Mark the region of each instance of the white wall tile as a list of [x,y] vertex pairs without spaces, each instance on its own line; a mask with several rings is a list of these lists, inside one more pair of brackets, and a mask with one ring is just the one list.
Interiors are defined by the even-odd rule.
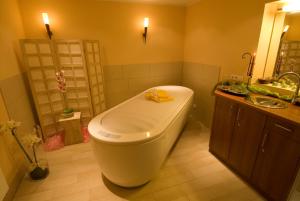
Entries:
[[152,64],[151,67],[151,76],[155,77],[160,76],[180,75],[181,73],[182,67],[182,63],[163,63],[159,64]]
[[161,85],[181,85],[182,69],[182,63],[177,62],[175,63],[168,63],[146,64],[139,64],[111,66],[104,66],[105,84],[105,91],[107,99],[107,104],[109,108],[131,97],[136,95],[141,92],[149,88]]
[[195,63],[184,63],[183,67],[182,76],[182,85],[190,88],[194,90],[195,94],[194,99],[194,103],[196,104],[196,108],[193,113],[198,117],[205,126],[210,127],[212,120],[214,101],[213,90],[219,79],[220,69],[218,66],[214,66]]
[[119,79],[123,79],[124,77],[123,73],[123,69],[121,65],[115,65],[113,66],[104,66],[104,75],[105,75],[104,77],[107,81],[112,80]]
[[105,86],[106,92],[107,93],[123,92],[128,91],[128,80],[111,80],[107,81]]
[[129,89],[132,93],[134,91],[138,93],[148,89],[149,87],[150,89],[153,85],[153,81],[151,79],[139,78],[132,78],[134,79],[129,79]]
[[107,107],[110,108],[128,99],[129,97],[130,99],[130,94],[127,90],[126,92],[109,93],[107,93],[106,97]]
[[153,78],[154,86],[167,85],[179,85],[180,83],[179,79],[177,78],[179,77],[173,76],[175,77],[170,76],[166,77],[165,76],[161,76],[159,77],[155,77]]
[[150,65],[148,64],[133,64],[131,65],[127,65],[123,66],[123,70],[125,77],[130,78],[134,78],[149,77],[150,73]]

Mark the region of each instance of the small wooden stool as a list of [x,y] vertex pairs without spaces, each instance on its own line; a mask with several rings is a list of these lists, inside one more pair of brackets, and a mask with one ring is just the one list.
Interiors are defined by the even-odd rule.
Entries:
[[61,118],[57,121],[61,124],[65,131],[65,137],[64,141],[65,145],[69,145],[83,142],[83,136],[81,130],[81,125],[80,120],[81,116],[81,112],[74,112],[74,113],[73,117],[67,118]]

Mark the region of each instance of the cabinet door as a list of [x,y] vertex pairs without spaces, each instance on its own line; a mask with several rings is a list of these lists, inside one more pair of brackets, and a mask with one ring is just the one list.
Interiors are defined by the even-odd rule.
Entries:
[[293,139],[294,136],[299,134],[299,129],[278,120],[270,119],[267,123],[266,129],[264,131],[264,135],[260,146],[260,150],[257,159],[252,177],[252,181],[256,187],[260,189],[270,199],[268,200],[281,201],[286,200],[287,197],[296,175],[298,168],[299,170],[300,154],[300,145],[297,141]]
[[234,102],[229,100],[222,97],[217,96],[215,106],[214,117],[210,142],[210,151],[221,159],[226,161],[228,158],[228,156],[230,145],[232,133],[235,121],[237,109],[237,103]]
[[252,108],[245,106],[241,105],[238,109],[236,121],[233,134],[232,139],[229,157],[229,163],[231,167],[235,169],[238,173],[244,177],[249,178],[251,177],[252,172],[257,154],[259,147],[259,145],[264,128],[266,116],[265,115]]

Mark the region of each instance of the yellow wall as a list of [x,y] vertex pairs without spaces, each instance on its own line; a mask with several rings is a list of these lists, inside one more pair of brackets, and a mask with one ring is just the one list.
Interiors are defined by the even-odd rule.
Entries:
[[[1,29],[0,42],[0,52],[1,56],[0,63],[0,81],[20,73],[20,71],[16,55],[15,46],[18,42],[17,39],[23,36],[23,32],[22,28],[21,19],[19,13],[17,2],[16,0],[7,0],[1,1],[0,8],[0,25]],[[1,143],[0,156],[1,156],[0,165],[8,182],[11,183],[14,176],[18,167],[15,167],[16,164],[13,157],[13,153],[9,153],[13,150],[6,145],[5,140],[9,137],[5,136],[1,136],[0,143]],[[0,121],[1,123],[5,122],[9,119],[7,110],[1,92],[0,101]]]
[[[31,129],[34,124],[33,116],[22,78],[22,74],[20,64],[19,38],[24,37],[24,33],[17,0],[0,0],[0,25],[1,29],[0,34],[0,56],[1,54],[0,64],[0,123],[6,122],[10,117],[23,122],[22,131],[18,134],[23,134]],[[0,167],[2,170],[10,188],[5,200],[9,200],[13,194],[19,181],[22,179],[24,171],[24,157],[14,139],[11,135],[0,135]]]
[[[108,65],[131,64],[148,63],[171,62],[182,61],[183,56],[184,22],[185,8],[178,6],[154,5],[150,4],[103,2],[95,0],[30,0],[19,0],[23,19],[26,37],[31,38],[37,38],[46,37],[45,30],[41,17],[41,12],[48,12],[50,20],[51,27],[54,33],[54,37],[58,39],[99,39],[102,43],[104,47],[104,64]],[[147,45],[143,43],[142,35],[143,29],[143,21],[144,17],[150,17],[149,38]]]
[[290,25],[289,31],[287,33],[286,40],[296,41],[300,41],[300,25],[299,27],[300,19],[300,14],[298,13],[296,14],[292,14],[294,15],[287,16],[287,24]]
[[264,1],[242,0],[230,0],[226,1],[222,0],[204,0],[187,8],[186,13],[185,45],[184,54],[184,60],[187,62],[195,62],[205,64],[220,66],[222,75],[235,74],[245,75],[247,67],[248,61],[243,61],[241,58],[242,53],[247,51],[254,52],[257,48],[264,6]]
[[226,1],[222,0],[203,0],[186,8],[186,14],[185,40],[184,49],[183,84],[193,89],[195,93],[194,109],[196,116],[198,116],[203,124],[208,127],[211,126],[214,103],[213,90],[219,79],[226,79],[231,74],[246,76],[246,72],[249,60],[242,60],[241,56],[245,51],[254,52],[257,48],[264,6],[264,1],[242,0],[230,0]]
[[[221,67],[222,74],[246,74],[247,61],[242,61],[241,56],[242,52],[256,50],[261,24],[264,5],[264,1],[242,0],[203,0],[198,3],[188,7],[127,3],[103,2],[96,0],[19,0],[19,5],[17,0],[0,0],[0,52],[1,58],[6,58],[0,60],[0,82],[5,81],[6,85],[14,76],[22,76],[19,64],[18,38],[41,38],[46,37],[45,31],[41,18],[41,12],[49,12],[51,26],[55,39],[100,39],[104,48],[104,65],[117,65],[151,63],[174,63],[184,61],[188,63],[188,73],[183,66],[183,72],[186,78],[186,85],[196,84],[197,94],[197,104],[203,107],[212,108],[213,102],[209,99],[201,99],[208,96],[214,83],[206,83],[190,82],[189,77],[200,80],[196,73],[202,73],[203,81],[211,75],[215,75],[213,81],[218,79],[218,67]],[[17,175],[18,170],[22,165],[22,156],[14,142],[9,136],[1,136],[0,141],[0,165],[10,185],[12,185]],[[27,117],[26,126],[30,127],[33,119],[25,90],[20,88],[24,96],[17,101],[10,101],[5,105],[1,98],[0,105],[0,121],[7,121],[9,113],[16,114],[21,111],[7,110],[15,104],[20,106],[24,115],[19,117]],[[148,43],[144,45],[142,37],[144,17],[150,17],[150,22]],[[172,66],[162,73],[159,67],[156,72],[160,77],[167,76],[173,67]],[[210,117],[213,109],[208,109],[206,120],[208,125]],[[10,91],[7,87],[3,97],[13,97],[14,94],[6,94]],[[122,76],[127,66],[116,67],[122,69]],[[191,63],[208,64],[199,67]],[[151,70],[158,66],[143,67]],[[148,72],[140,79],[147,79]],[[179,82],[177,73],[174,81]],[[22,18],[20,17],[18,5],[20,7]],[[176,69],[181,69],[180,65],[176,65]],[[13,81],[10,88],[14,88]],[[23,22],[25,32],[23,31],[22,22]],[[137,84],[139,80],[134,80]]]
[[0,80],[2,80],[20,73],[20,71],[16,54],[19,55],[19,51],[16,51],[18,46],[18,39],[24,36],[22,25],[21,18],[18,7],[18,3],[17,0],[0,0],[0,24],[1,28],[0,37],[0,53],[1,57],[0,62]]
[[[76,38],[85,39],[98,39],[102,42],[104,53],[105,74],[117,71],[120,75],[111,80],[106,75],[106,85],[107,105],[112,106],[118,103],[142,90],[164,82],[151,82],[151,72],[156,66],[133,66],[126,67],[120,65],[135,64],[163,64],[175,62],[186,62],[182,69],[182,82],[187,86],[195,86],[196,96],[196,103],[206,125],[210,125],[211,114],[213,110],[213,99],[208,95],[219,78],[219,68],[223,75],[232,74],[245,75],[249,60],[241,60],[241,54],[246,51],[254,52],[257,47],[264,6],[264,1],[241,0],[204,0],[187,7],[131,3],[105,2],[94,0],[46,0],[42,1],[36,0],[19,0],[22,14],[26,38],[37,38],[46,37],[45,30],[41,17],[41,12],[49,12],[50,24],[55,38],[68,39]],[[149,39],[147,45],[143,44],[141,35],[143,30],[143,20],[146,16],[150,18]],[[129,69],[134,69],[148,73],[133,80],[120,79],[129,73]],[[203,77],[211,77],[213,81],[208,84],[194,80],[188,80],[192,77],[198,80],[197,76],[190,76],[190,74],[198,75],[201,72]],[[128,90],[133,83],[141,89]],[[180,79],[175,82],[165,82],[167,84],[175,83],[180,85]],[[210,71],[206,66],[214,68]],[[197,66],[191,63],[202,64]],[[163,76],[168,77],[169,73]]]
[[[24,161],[23,158],[22,154],[19,149],[12,136],[7,133],[3,133],[1,134],[0,135],[0,156],[1,160],[0,163],[0,167],[2,170],[8,184],[10,186],[14,185],[15,180],[18,173],[23,166]],[[2,96],[0,95],[0,122],[2,123],[8,121],[9,119]]]

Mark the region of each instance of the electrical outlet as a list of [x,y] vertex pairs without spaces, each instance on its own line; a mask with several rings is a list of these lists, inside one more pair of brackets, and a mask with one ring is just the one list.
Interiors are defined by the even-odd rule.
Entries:
[[243,81],[244,78],[242,77],[244,76],[232,74],[229,76],[231,80],[239,81]]

